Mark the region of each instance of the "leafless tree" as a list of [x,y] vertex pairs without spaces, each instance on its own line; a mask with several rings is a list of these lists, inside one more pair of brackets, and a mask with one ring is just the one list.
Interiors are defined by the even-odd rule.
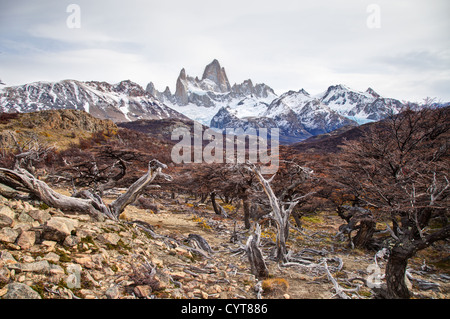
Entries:
[[[449,211],[449,193],[450,189],[449,154],[450,109],[426,107],[419,110],[409,108],[400,114],[393,116],[374,126],[360,141],[346,144],[343,153],[336,167],[336,178],[341,185],[358,196],[359,206],[363,206],[372,212],[372,221],[391,223],[390,253],[386,269],[387,297],[392,298],[409,298],[410,293],[405,284],[405,273],[408,260],[418,251],[428,247],[437,241],[450,238]],[[428,225],[432,219],[439,219],[441,227],[430,229]]]
[[38,141],[37,136],[34,135],[20,143],[16,136],[13,132],[9,132],[11,138],[14,144],[15,148],[14,153],[14,163],[13,165],[14,169],[21,167],[34,174],[36,170],[36,165],[41,162],[44,161],[48,154],[55,150],[55,147],[46,145]]
[[275,256],[276,260],[283,263],[288,261],[288,254],[286,246],[286,242],[289,234],[289,218],[293,210],[300,201],[313,194],[313,192],[305,194],[299,194],[292,191],[307,179],[312,173],[311,169],[296,165],[300,176],[290,184],[286,185],[281,194],[277,196],[272,188],[271,183],[276,175],[276,174],[269,178],[265,178],[261,172],[261,168],[252,163],[248,162],[246,165],[247,169],[254,174],[261,185],[269,201],[272,210],[270,215],[276,223],[277,231]]

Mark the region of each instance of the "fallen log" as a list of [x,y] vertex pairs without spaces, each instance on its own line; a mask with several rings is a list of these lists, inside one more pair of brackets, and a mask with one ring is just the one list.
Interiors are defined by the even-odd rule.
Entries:
[[63,210],[85,213],[101,218],[105,216],[111,219],[117,220],[120,214],[122,213],[126,206],[134,202],[143,192],[148,184],[149,184],[158,176],[162,176],[168,180],[172,180],[170,176],[162,173],[162,169],[168,167],[156,160],[149,161],[148,172],[130,186],[127,191],[110,204],[105,204],[99,196],[86,190],[78,193],[74,196],[67,196],[59,193],[52,189],[44,182],[38,179],[25,169],[19,168],[12,170],[4,168],[0,168],[0,182],[14,189],[30,193],[49,206]]

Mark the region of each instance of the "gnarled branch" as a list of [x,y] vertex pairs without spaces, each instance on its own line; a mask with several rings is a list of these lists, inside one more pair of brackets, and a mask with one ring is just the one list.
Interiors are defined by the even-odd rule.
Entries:
[[162,173],[162,169],[167,166],[156,160],[152,160],[149,164],[148,172],[129,187],[128,190],[109,205],[105,204],[99,196],[88,191],[82,191],[71,197],[58,193],[51,188],[44,182],[39,180],[26,170],[19,168],[15,170],[0,168],[0,182],[15,189],[27,192],[34,195],[48,205],[62,210],[77,211],[90,214],[98,217],[103,215],[115,220],[122,213],[126,206],[134,202],[137,198],[145,189],[147,185],[160,175],[170,180],[170,176]]

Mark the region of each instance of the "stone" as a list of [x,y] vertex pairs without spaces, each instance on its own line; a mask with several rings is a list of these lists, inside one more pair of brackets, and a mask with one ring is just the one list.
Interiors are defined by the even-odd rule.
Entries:
[[105,260],[103,255],[101,254],[93,254],[95,255],[91,255],[91,258],[95,268],[102,269],[103,265],[103,261]]
[[33,218],[26,213],[24,212],[23,212],[17,217],[18,221],[25,223],[31,223],[35,220]]
[[60,258],[60,256],[53,252],[50,252],[46,254],[43,259],[53,263],[55,263],[59,262]]
[[87,255],[85,255],[76,257],[73,258],[76,263],[86,268],[90,268],[88,269],[94,268],[94,264],[92,260],[91,256]]
[[18,245],[23,249],[28,249],[32,247],[35,244],[36,240],[36,235],[34,231],[26,231],[22,232],[17,241],[17,245]]
[[42,299],[38,292],[37,292],[27,285],[26,284],[18,283],[14,282],[7,285],[7,292],[3,297],[3,299]]
[[208,293],[204,292],[206,291],[201,291],[201,298],[204,299],[208,299],[209,297]]
[[11,264],[7,266],[10,269],[19,270],[23,272],[32,272],[45,274],[50,273],[51,268],[49,262],[46,260],[42,260],[40,261],[28,263],[21,263]]
[[89,282],[95,287],[100,287],[100,285],[93,277],[88,271],[84,271],[82,274],[82,280],[85,282]]
[[9,216],[4,214],[0,214],[0,228],[12,226],[14,219]]
[[152,291],[151,287],[147,285],[139,285],[134,288],[134,293],[140,298],[145,298],[149,296],[151,296],[150,295]]
[[45,210],[31,210],[32,211],[28,212],[28,215],[36,221],[37,221],[41,224],[43,224],[51,218],[51,216],[49,212]]
[[0,228],[12,226],[12,225],[14,222],[14,218],[16,217],[16,213],[6,206],[4,206],[0,208]]
[[57,220],[66,224],[70,232],[74,231],[75,229],[79,227],[79,221],[75,219],[65,217],[61,217],[57,216],[59,217],[52,217],[52,218]]
[[1,229],[0,230],[0,240],[1,242],[10,243],[14,243],[19,235],[19,232],[9,227],[5,227]]
[[55,218],[50,218],[52,219],[48,220],[44,226],[44,231],[42,237],[45,239],[54,241],[58,242],[62,242],[64,241],[66,237],[70,235],[70,233],[69,229],[66,224],[60,221],[59,221]]
[[107,299],[118,299],[120,296],[119,286],[115,285],[106,290],[105,295]]
[[80,293],[83,297],[83,298],[88,299],[94,299],[96,298],[92,290],[86,289],[82,289],[79,291]]
[[6,286],[0,289],[0,298],[4,296],[7,292],[8,290],[7,286]]
[[66,237],[63,243],[64,246],[73,247],[78,245],[81,241],[81,239],[80,238],[76,236],[71,235]]
[[174,289],[171,293],[171,298],[174,299],[182,299],[184,298],[184,294],[182,289],[178,288]]
[[54,241],[43,240],[41,244],[46,248],[46,251],[54,251],[55,249],[55,247],[57,243]]
[[61,217],[52,217],[45,223],[42,238],[59,242],[64,242],[65,238],[70,235],[73,230],[78,226],[78,221],[69,218]]
[[101,241],[107,244],[116,245],[118,245],[117,244],[121,238],[120,236],[114,233],[104,233],[106,234],[102,234],[97,238]]
[[8,217],[12,219],[15,219],[16,215],[16,213],[10,208],[6,206],[2,206],[0,209],[0,215],[3,215]]
[[61,266],[57,265],[50,264],[50,274],[55,275],[64,275],[65,273],[64,269]]
[[160,259],[156,257],[152,256],[151,257],[151,261],[156,267],[163,268],[164,264],[163,260]]
[[17,262],[17,261],[10,252],[6,251],[1,251],[0,254],[0,261],[4,264],[18,263]]
[[4,285],[8,283],[10,279],[11,275],[11,273],[9,269],[7,268],[2,267],[1,269],[0,267],[0,285]]

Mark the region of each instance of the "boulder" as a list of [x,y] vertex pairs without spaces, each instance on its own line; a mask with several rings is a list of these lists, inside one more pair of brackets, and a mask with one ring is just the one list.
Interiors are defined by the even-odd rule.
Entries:
[[36,221],[37,221],[41,224],[43,224],[51,218],[51,216],[49,212],[45,210],[32,210],[27,214],[31,217]]
[[106,290],[105,295],[107,298],[108,299],[118,299],[120,296],[119,286],[115,285]]
[[9,227],[5,227],[1,229],[0,230],[0,242],[10,243],[14,243],[19,235],[19,232],[16,230]]
[[64,242],[67,236],[71,235],[71,232],[78,227],[78,221],[69,218],[61,217],[52,217],[45,223],[42,236],[43,239],[55,241],[60,242]]
[[16,214],[9,208],[10,207],[4,206],[0,208],[0,228],[4,227],[8,227],[12,225]]
[[134,288],[134,293],[135,293],[137,297],[141,298],[145,298],[149,296],[150,296],[151,292],[152,292],[152,288],[150,286],[146,285],[139,285]]
[[7,266],[8,268],[25,272],[33,272],[35,273],[48,274],[52,268],[47,260],[42,260],[40,261],[28,263],[21,263],[11,264]]
[[15,282],[7,285],[7,292],[3,297],[3,299],[42,299],[38,292],[37,292],[30,287],[25,284]]
[[34,231],[23,231],[20,235],[17,241],[17,245],[18,245],[23,249],[28,249],[32,247],[35,244],[36,240],[36,235]]
[[114,233],[104,233],[104,234],[99,235],[97,239],[106,244],[117,245],[119,241],[121,238],[120,236]]

